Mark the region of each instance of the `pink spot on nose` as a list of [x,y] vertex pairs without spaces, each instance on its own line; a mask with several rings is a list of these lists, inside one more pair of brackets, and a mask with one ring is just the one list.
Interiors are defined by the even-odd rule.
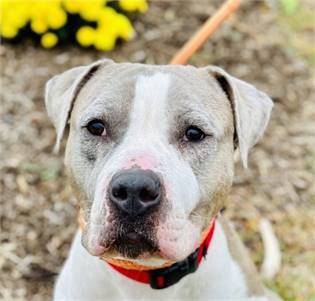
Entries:
[[133,158],[129,158],[125,164],[123,166],[124,169],[137,168],[139,168],[145,170],[152,170],[156,166],[156,162],[155,161],[151,156],[144,154],[140,154],[136,155],[131,157]]

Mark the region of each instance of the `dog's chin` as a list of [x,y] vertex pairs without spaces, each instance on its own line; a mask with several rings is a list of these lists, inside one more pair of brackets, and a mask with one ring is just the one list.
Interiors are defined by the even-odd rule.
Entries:
[[122,236],[117,237],[112,244],[111,249],[115,251],[123,257],[126,258],[131,259],[144,258],[149,256],[155,253],[159,250],[158,249],[154,241],[144,236],[140,235],[135,232],[129,232]]

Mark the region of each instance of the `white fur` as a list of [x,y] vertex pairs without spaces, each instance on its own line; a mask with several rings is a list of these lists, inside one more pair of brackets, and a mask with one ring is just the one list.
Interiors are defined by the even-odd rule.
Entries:
[[95,301],[114,300],[138,301],[157,300],[205,300],[228,301],[267,301],[267,297],[248,297],[245,279],[239,266],[233,259],[229,252],[225,235],[219,223],[217,223],[214,235],[208,253],[207,257],[196,272],[183,278],[179,283],[163,290],[152,290],[149,285],[142,284],[129,279],[115,271],[104,262],[97,257],[91,256],[81,245],[81,236],[80,232],[77,233],[70,251],[70,254],[56,283],[54,301],[83,301],[91,300]]
[[165,112],[167,100],[167,96],[170,84],[170,75],[168,74],[159,72],[151,76],[144,76],[142,75],[138,77],[135,88],[135,95],[133,108],[131,113],[130,124],[127,137],[128,143],[131,138],[133,144],[135,140],[143,145],[146,145],[146,138],[150,137],[156,139],[156,136],[152,135],[152,131],[160,138],[167,133],[167,126],[165,118]]

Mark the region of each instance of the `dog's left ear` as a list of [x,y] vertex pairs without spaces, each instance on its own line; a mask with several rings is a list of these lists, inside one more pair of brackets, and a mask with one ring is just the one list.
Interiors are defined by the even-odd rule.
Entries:
[[108,59],[104,59],[86,66],[82,66],[71,69],[53,77],[46,83],[45,92],[45,103],[48,115],[54,126],[57,134],[54,152],[58,152],[63,135],[69,119],[76,98],[82,88],[101,66],[114,62]]
[[230,75],[221,68],[213,66],[210,66],[206,68],[217,81],[227,96],[231,104],[234,117],[234,126],[238,145],[243,165],[245,168],[247,167],[248,155],[250,149],[256,144],[263,134],[268,123],[273,105],[272,100],[265,93],[258,90],[253,86]]

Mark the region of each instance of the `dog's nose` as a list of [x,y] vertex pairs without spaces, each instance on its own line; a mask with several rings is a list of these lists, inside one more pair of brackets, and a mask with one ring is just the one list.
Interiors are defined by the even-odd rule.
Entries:
[[161,198],[161,183],[158,176],[153,171],[145,170],[132,169],[130,170],[124,171],[114,175],[109,185],[109,199],[122,211],[133,217],[146,213],[159,205]]

